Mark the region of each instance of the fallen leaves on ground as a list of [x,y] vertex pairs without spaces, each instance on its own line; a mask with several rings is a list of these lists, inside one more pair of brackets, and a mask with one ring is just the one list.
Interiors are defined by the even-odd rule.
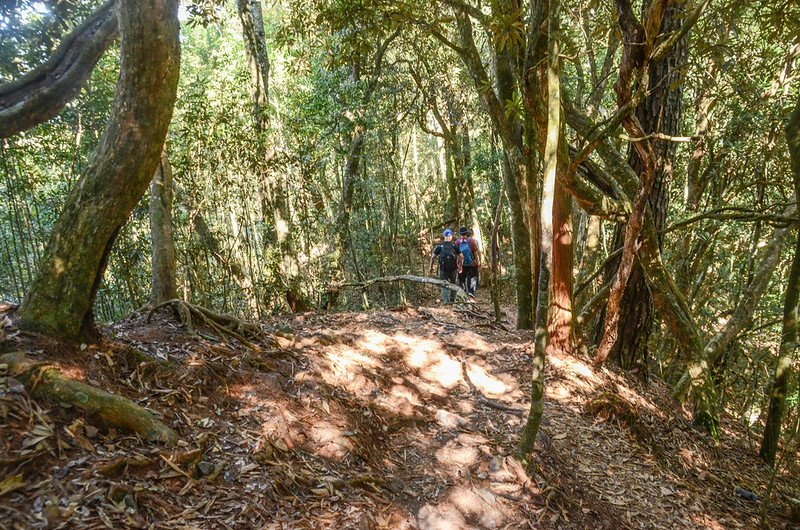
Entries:
[[[3,326],[7,343],[58,364],[69,375],[125,396],[154,411],[180,434],[175,450],[147,444],[129,434],[110,430],[55,403],[33,403],[19,383],[0,372],[0,528],[392,528],[738,528],[758,525],[760,505],[734,493],[738,488],[762,495],[769,478],[737,424],[726,421],[727,436],[717,445],[694,430],[663,384],[657,382],[643,389],[611,370],[595,371],[584,358],[549,358],[545,416],[533,464],[524,468],[513,456],[525,417],[530,376],[526,334],[512,332],[445,308],[402,308],[389,312],[294,315],[268,325],[276,337],[256,352],[233,339],[226,343],[208,334],[190,335],[164,311],[149,323],[141,315],[109,326],[101,343],[71,350],[40,345],[18,333],[9,320]],[[778,498],[797,490],[797,479],[778,476]],[[769,517],[774,526],[782,525],[782,502],[775,502]]]

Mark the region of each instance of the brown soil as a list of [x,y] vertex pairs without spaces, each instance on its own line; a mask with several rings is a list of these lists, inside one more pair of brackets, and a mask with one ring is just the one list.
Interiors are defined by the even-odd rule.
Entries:
[[[179,446],[173,450],[147,444],[130,435],[109,430],[54,403],[34,403],[15,380],[0,375],[0,528],[437,528],[741,528],[758,526],[760,504],[741,497],[741,489],[763,497],[770,471],[759,463],[753,443],[740,425],[726,420],[723,441],[719,445],[692,429],[682,409],[670,399],[667,387],[655,381],[644,389],[615,372],[594,370],[584,358],[549,358],[545,417],[533,464],[524,469],[512,456],[525,418],[529,376],[528,335],[494,327],[485,319],[460,315],[448,308],[404,308],[392,311],[291,316],[270,324],[277,340],[256,353],[231,339],[226,343],[201,330],[201,337],[188,335],[166,309],[148,322],[143,315],[109,326],[102,343],[79,349],[25,337],[6,321],[4,350],[23,348],[36,358],[57,362],[66,374],[128,397],[154,411],[180,434]],[[787,499],[796,496],[799,480],[780,475],[767,518],[773,527],[786,527]]]

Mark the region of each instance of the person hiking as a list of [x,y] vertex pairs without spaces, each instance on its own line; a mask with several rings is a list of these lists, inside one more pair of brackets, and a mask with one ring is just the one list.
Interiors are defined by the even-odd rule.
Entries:
[[466,292],[470,299],[474,299],[478,285],[479,279],[480,256],[481,258],[480,246],[477,240],[472,237],[472,231],[463,225],[459,230],[459,237],[456,242],[463,257],[463,266],[458,278],[459,283]]
[[[463,258],[459,247],[453,240],[453,233],[451,229],[446,229],[443,234],[443,239],[440,243],[436,245],[431,256],[429,273],[433,274],[434,270],[434,262],[438,257],[439,271],[439,279],[444,280],[457,285],[458,275],[462,269],[462,262]],[[441,290],[441,303],[446,304],[455,302],[455,291],[444,287]]]

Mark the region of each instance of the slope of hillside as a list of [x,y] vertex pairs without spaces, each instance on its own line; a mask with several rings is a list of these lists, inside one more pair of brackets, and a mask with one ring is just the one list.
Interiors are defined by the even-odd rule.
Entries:
[[[149,322],[143,314],[108,327],[102,344],[78,350],[19,334],[7,319],[3,350],[21,349],[44,361],[57,354],[64,373],[126,396],[156,412],[180,434],[174,450],[143,443],[133,436],[107,429],[56,404],[34,403],[17,381],[0,375],[0,528],[679,528],[742,528],[758,526],[760,503],[749,499],[748,491],[762,496],[770,477],[740,427],[728,421],[723,441],[716,445],[695,430],[660,382],[641,389],[613,371],[596,372],[583,358],[549,358],[545,418],[533,464],[526,469],[511,457],[525,417],[529,374],[528,335],[491,326],[487,320],[441,308],[403,308],[393,311],[299,315],[266,325],[276,338],[258,352],[203,331],[192,337],[165,309]],[[788,527],[787,501],[798,488],[798,480],[780,476],[768,518],[773,527]]]

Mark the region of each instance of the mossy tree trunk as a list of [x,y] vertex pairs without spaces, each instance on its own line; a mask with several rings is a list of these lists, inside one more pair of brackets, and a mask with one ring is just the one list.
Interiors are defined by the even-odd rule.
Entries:
[[[796,240],[792,264],[786,286],[780,351],[770,394],[770,399],[764,434],[760,449],[760,455],[769,465],[774,465],[786,407],[786,400],[794,376],[792,364],[796,357],[798,346],[798,314],[800,310],[800,234]],[[786,134],[791,160],[795,191],[795,200],[800,202],[800,98],[786,125]]]
[[547,63],[546,76],[541,76],[541,82],[546,83],[547,105],[547,119],[544,146],[544,184],[542,188],[541,229],[541,262],[539,270],[539,285],[536,316],[536,335],[533,347],[531,403],[527,421],[520,441],[520,452],[524,458],[532,452],[539,429],[544,408],[544,379],[547,353],[570,354],[572,349],[572,271],[573,259],[571,197],[557,177],[558,166],[565,164],[566,146],[562,124],[559,43],[559,21],[561,5],[559,0],[551,0],[549,4],[547,31]]
[[23,328],[74,340],[90,340],[98,336],[93,322],[92,307],[116,235],[147,188],[157,167],[175,102],[180,62],[179,27],[177,15],[178,0],[120,0],[117,11],[121,42],[120,72],[112,112],[98,146],[81,177],[68,197],[39,266],[36,278],[19,312]]

